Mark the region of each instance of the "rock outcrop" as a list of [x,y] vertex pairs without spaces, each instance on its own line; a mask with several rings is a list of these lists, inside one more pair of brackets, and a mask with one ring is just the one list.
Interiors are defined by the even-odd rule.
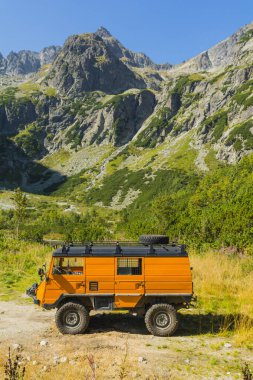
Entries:
[[[213,69],[219,69],[224,68],[228,66],[238,64],[242,60],[247,60],[246,55],[253,50],[252,42],[253,32],[253,23],[252,23],[241,28],[231,36],[193,58],[180,65],[174,67],[175,70],[182,70],[186,72],[195,72],[208,70]],[[249,62],[252,57],[247,57],[249,58]]]
[[5,59],[0,52],[0,74],[3,75],[12,75],[10,76],[19,75],[24,75],[36,72],[39,68],[45,64],[51,63],[55,58],[59,52],[61,48],[56,46],[45,47],[41,52],[35,52],[27,50],[23,50],[18,52],[10,52]]
[[112,36],[108,30],[101,26],[94,34],[102,38],[104,42],[107,46],[117,58],[122,59],[123,62],[130,66],[142,68],[149,67],[156,70],[165,70],[169,69],[173,66],[169,63],[161,64],[155,64],[146,54],[142,53],[137,53],[125,48],[116,38]]
[[104,42],[102,38],[95,34],[85,34],[81,35],[76,35],[68,38],[61,52],[56,59],[46,79],[48,84],[57,88],[62,94],[75,96],[84,92],[97,91],[102,91],[108,93],[120,93],[131,88],[137,88],[141,89],[146,87],[144,80],[132,71],[120,60],[114,55]]

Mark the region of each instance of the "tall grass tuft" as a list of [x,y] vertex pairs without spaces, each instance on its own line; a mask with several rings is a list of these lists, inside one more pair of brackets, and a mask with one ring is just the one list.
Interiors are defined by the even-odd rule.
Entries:
[[206,313],[210,313],[220,317],[220,334],[226,334],[233,331],[235,342],[240,345],[249,344],[253,339],[253,299],[252,295],[253,291],[253,258],[249,256],[241,257],[237,255],[229,255],[225,253],[215,252],[208,252],[201,255],[192,253],[190,259],[193,266],[193,276],[195,292],[198,297],[198,305],[199,309]]

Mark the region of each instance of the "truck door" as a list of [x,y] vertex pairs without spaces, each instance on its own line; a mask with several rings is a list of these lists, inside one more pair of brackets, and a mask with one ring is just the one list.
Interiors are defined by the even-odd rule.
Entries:
[[115,308],[130,308],[135,307],[138,302],[144,294],[144,262],[143,258],[137,257],[115,257]]
[[58,299],[61,294],[80,294],[85,293],[85,258],[81,257],[54,257],[49,273],[47,282],[46,286],[45,297],[44,303],[54,303]]

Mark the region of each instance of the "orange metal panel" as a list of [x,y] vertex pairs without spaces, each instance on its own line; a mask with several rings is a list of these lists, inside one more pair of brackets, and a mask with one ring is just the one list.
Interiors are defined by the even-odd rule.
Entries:
[[191,282],[192,280],[192,279],[190,274],[186,275],[171,275],[167,274],[169,275],[156,275],[150,276],[152,275],[146,275],[145,278],[146,283],[153,282]]
[[111,276],[114,277],[114,266],[109,264],[110,265],[106,264],[100,265],[101,264],[95,265],[86,264],[86,274],[90,276],[101,275]]
[[187,257],[145,257],[145,265],[181,265],[179,266],[186,264],[184,265],[189,265],[189,258]]
[[192,283],[190,282],[149,282],[151,283],[146,283],[145,292],[148,293],[154,293],[158,292],[163,293],[171,293],[175,292],[176,293],[180,292],[185,293],[191,293],[192,291]]
[[91,265],[97,265],[95,266],[104,265],[112,265],[110,266],[114,267],[114,257],[86,257],[86,266]]
[[189,266],[190,265],[145,265],[145,275],[171,275],[187,275],[191,273]]
[[137,303],[138,303],[142,296],[134,296],[130,295],[132,296],[115,296],[115,308],[131,308],[135,307]]

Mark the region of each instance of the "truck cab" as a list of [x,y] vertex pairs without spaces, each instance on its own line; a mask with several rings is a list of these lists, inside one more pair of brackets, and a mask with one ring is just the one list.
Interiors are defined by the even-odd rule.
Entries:
[[143,235],[140,239],[140,243],[102,243],[66,246],[57,249],[53,252],[48,272],[40,271],[42,282],[38,285],[34,285],[29,294],[34,298],[34,302],[45,309],[57,308],[56,323],[59,330],[63,333],[75,334],[82,333],[87,329],[89,322],[89,314],[91,310],[129,310],[134,313],[145,316],[145,322],[148,330],[154,335],[163,336],[171,335],[176,329],[178,323],[177,310],[190,304],[193,296],[193,286],[190,265],[188,255],[183,245],[168,244],[168,238],[160,235]]

